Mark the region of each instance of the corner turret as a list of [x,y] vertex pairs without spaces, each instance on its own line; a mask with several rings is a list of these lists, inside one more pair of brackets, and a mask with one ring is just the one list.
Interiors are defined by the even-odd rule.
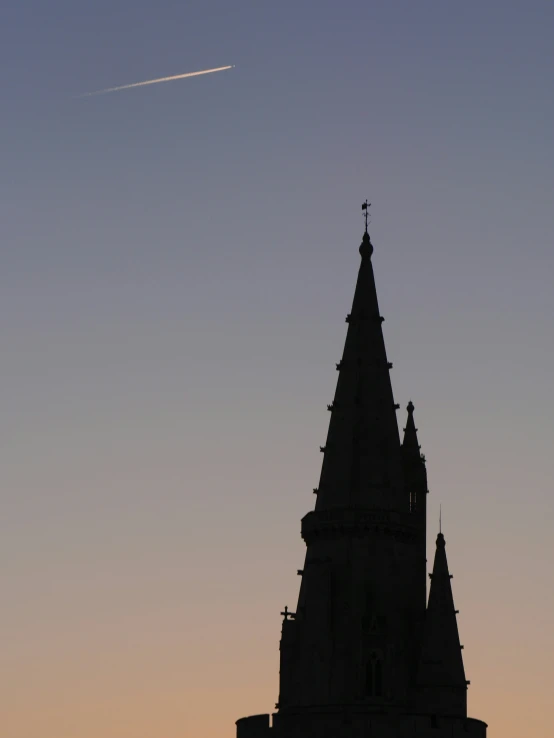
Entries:
[[430,575],[431,582],[418,675],[418,687],[422,704],[429,713],[465,718],[467,714],[467,686],[458,629],[451,585],[451,576],[448,568],[444,536],[441,531],[437,537],[433,571]]
[[414,405],[410,399],[407,408],[408,415],[401,450],[405,495],[410,512],[414,519],[417,541],[417,560],[414,564],[417,570],[416,579],[416,594],[421,608],[422,620],[427,601],[427,585],[426,534],[427,478],[425,458],[421,453],[414,418]]

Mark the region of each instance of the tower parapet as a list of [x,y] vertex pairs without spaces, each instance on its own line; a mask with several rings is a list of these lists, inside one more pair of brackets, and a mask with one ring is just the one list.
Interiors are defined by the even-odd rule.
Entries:
[[270,723],[270,714],[260,714],[242,718],[236,721],[237,730],[236,734],[236,738],[271,738],[273,733]]

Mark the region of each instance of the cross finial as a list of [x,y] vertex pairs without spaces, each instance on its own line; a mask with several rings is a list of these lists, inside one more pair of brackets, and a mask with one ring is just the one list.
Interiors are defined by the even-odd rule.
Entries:
[[365,233],[368,233],[368,227],[370,215],[369,214],[369,208],[371,207],[371,203],[369,203],[367,199],[366,200],[362,205],[362,210],[366,212],[364,212],[365,226]]
[[287,621],[290,616],[291,618],[293,614],[289,611],[288,606],[285,606],[284,611],[280,613],[284,618]]

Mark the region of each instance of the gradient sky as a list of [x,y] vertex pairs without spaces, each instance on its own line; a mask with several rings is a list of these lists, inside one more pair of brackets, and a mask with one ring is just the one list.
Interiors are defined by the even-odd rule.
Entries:
[[[332,399],[358,265],[362,200],[373,202],[374,263],[400,425],[411,397],[428,466],[430,552],[441,506],[470,689],[469,713],[489,723],[489,738],[552,738],[554,665],[553,487],[554,141],[554,4],[549,0],[400,1],[138,0],[7,0],[0,17],[0,81],[2,113],[0,204],[1,465],[0,555],[2,576],[0,699],[3,737],[17,738],[233,738],[237,717],[272,710],[278,695],[279,611],[295,604],[304,551],[299,520],[312,506]],[[237,68],[218,74],[82,99],[83,92],[229,64]]]

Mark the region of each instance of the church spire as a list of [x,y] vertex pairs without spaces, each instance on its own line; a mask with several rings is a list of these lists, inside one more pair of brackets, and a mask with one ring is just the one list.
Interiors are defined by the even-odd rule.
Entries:
[[328,405],[330,420],[326,443],[321,448],[323,461],[315,508],[302,517],[301,534],[306,546],[304,566],[296,571],[300,578],[299,594],[294,613],[284,608],[280,646],[279,698],[273,716],[255,714],[237,721],[237,738],[293,738],[331,735],[346,738],[371,734],[374,738],[397,736],[486,738],[486,724],[466,717],[467,690],[442,529],[438,536],[429,600],[427,604],[426,519],[427,476],[425,460],[420,451],[412,401],[407,406],[408,415],[401,446],[384,339],[372,263],[374,250],[368,230],[368,201],[362,207],[365,223],[360,249],[361,260],[351,312],[347,317],[346,338],[333,402]]
[[451,584],[451,576],[448,568],[444,536],[441,531],[437,536],[435,557],[426,616],[418,679],[418,683],[428,710],[436,714],[446,714],[465,717],[466,711],[467,686],[459,636]]
[[382,329],[384,318],[380,315],[372,263],[373,247],[367,228],[367,215],[369,203],[362,205],[366,215],[366,227],[360,247],[361,262],[351,312],[347,317],[348,328],[342,359],[336,366],[339,373],[334,400],[328,407],[331,415],[326,445],[321,449],[324,455],[316,510],[340,507],[360,507],[386,509],[399,509],[408,506],[402,495],[402,488],[399,433],[389,371],[392,366],[387,359]]

